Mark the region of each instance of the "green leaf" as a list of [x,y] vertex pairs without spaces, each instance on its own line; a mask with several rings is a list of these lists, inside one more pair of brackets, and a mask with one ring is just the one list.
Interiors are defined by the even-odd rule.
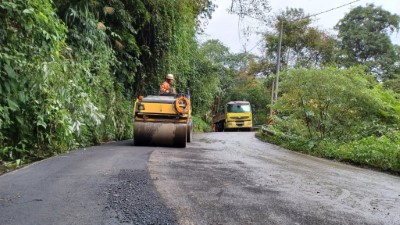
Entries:
[[22,117],[18,116],[17,115],[16,119],[20,125],[23,125],[24,124],[23,119]]
[[43,116],[38,116],[37,126],[41,126],[46,129],[47,127],[47,125],[44,121],[44,120]]
[[25,101],[26,103],[27,97],[24,92],[20,91],[22,92],[19,92],[19,96],[18,94],[19,98],[19,100],[24,103]]
[[1,8],[5,9],[10,8],[15,9],[17,8],[17,4],[10,2],[3,2],[0,6]]
[[30,14],[34,13],[34,9],[32,8],[27,9],[23,10],[23,13],[26,14]]
[[12,67],[9,65],[7,63],[4,67],[4,68],[11,79],[12,78],[16,78],[16,74]]
[[7,100],[8,104],[9,107],[11,111],[17,111],[19,108],[18,104],[13,101],[12,100],[8,98]]

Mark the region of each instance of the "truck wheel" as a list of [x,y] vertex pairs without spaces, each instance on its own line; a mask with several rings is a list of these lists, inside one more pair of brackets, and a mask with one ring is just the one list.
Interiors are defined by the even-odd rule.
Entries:
[[217,130],[218,128],[218,132],[223,132],[224,130],[224,123],[220,122],[219,124],[218,122],[218,127]]

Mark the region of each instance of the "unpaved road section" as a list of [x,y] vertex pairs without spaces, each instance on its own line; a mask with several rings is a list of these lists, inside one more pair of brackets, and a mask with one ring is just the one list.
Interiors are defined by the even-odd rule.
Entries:
[[162,203],[154,187],[147,170],[147,161],[154,147],[134,147],[131,141],[126,141],[97,146],[54,157],[31,165],[4,175],[0,176],[0,225],[98,225],[129,224],[178,224],[175,214]]
[[178,216],[179,224],[259,224],[278,225],[315,224],[346,224],[350,225],[365,224],[393,225],[400,224],[400,181],[399,177],[342,164],[301,154],[283,149],[257,140],[254,133],[230,132],[226,133],[213,133],[194,135],[194,141],[185,149],[158,148],[152,153],[149,160],[149,168],[151,176],[158,190],[168,207],[172,208]]

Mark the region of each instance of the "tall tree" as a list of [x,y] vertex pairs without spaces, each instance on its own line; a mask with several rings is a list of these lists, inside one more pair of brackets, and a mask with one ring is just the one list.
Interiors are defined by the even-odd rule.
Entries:
[[305,13],[303,9],[288,8],[277,16],[274,21],[274,30],[270,31],[265,34],[265,42],[266,56],[269,62],[276,62],[279,39],[279,32],[282,24],[283,27],[281,63],[284,68],[319,66],[332,62],[335,42],[333,37],[327,33],[311,26],[312,21]]
[[[392,90],[397,93],[400,93],[400,70],[397,70],[395,73],[391,74],[390,79],[386,79],[384,83],[385,88],[391,89]],[[395,56],[396,54],[394,66],[400,67],[400,47],[399,45],[396,45],[394,46]]]
[[360,6],[353,9],[342,19],[339,22],[335,27],[338,31],[338,45],[340,49],[340,53],[338,56],[338,63],[343,66],[348,67],[359,64],[365,64],[370,72],[378,76],[378,78],[382,80],[395,78],[393,77],[399,70],[399,65],[395,65],[396,58],[396,54],[389,35],[399,29],[400,17],[372,4],[369,4],[364,7]]
[[[259,124],[266,122],[267,110],[270,93],[265,87],[266,80],[260,79],[260,75],[264,74],[265,69],[256,56],[243,53],[235,54],[230,53],[228,48],[217,40],[209,40],[201,45],[200,52],[208,62],[209,65],[214,65],[208,67],[206,73],[214,72],[213,76],[215,76],[219,79],[213,80],[212,78],[208,78],[201,82],[208,87],[213,87],[217,90],[207,90],[208,93],[212,93],[211,100],[214,100],[211,114],[214,115],[222,111],[225,103],[234,100],[247,100],[251,102],[254,107],[254,123]],[[209,82],[217,82],[217,86]],[[198,99],[204,103],[206,99]],[[203,98],[208,95],[203,95]]]

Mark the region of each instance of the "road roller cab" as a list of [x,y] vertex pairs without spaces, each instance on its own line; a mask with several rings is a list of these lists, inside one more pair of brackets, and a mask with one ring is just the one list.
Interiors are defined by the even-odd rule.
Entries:
[[186,143],[191,141],[192,137],[192,124],[191,111],[190,94],[179,94],[177,95],[157,95],[141,96],[136,99],[134,107],[134,144],[137,145],[165,146],[176,147],[186,147]]

